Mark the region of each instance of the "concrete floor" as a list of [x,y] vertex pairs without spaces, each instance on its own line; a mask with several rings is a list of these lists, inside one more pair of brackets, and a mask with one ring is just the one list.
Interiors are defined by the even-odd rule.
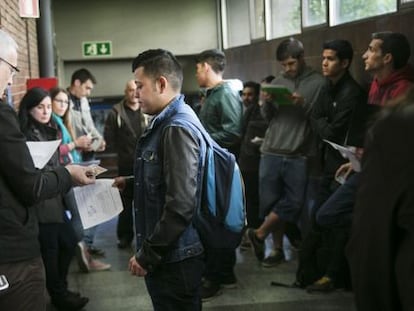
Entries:
[[[274,268],[262,268],[250,251],[238,252],[237,257],[238,262],[235,269],[238,280],[238,288],[225,290],[222,294],[214,299],[203,304],[203,310],[225,311],[244,310],[264,311],[268,310],[289,311],[355,311],[352,293],[343,291],[326,294],[309,294],[300,289],[277,287],[270,286],[271,280],[288,284],[293,284],[297,262],[293,259]],[[119,250],[116,245],[115,230],[116,221],[113,220],[100,226],[96,238],[96,246],[106,251],[106,256],[104,260],[112,265],[111,270],[86,274],[79,272],[75,261],[71,267],[69,278],[69,287],[74,290],[80,291],[83,295],[89,297],[90,301],[83,311],[141,311],[152,310],[151,302],[146,290],[143,278],[132,277],[127,270],[128,260],[133,254],[132,250]]]

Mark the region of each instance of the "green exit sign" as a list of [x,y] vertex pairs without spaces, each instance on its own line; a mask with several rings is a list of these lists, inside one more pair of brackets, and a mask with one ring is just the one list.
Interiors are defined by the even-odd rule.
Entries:
[[87,57],[106,56],[112,56],[112,42],[110,41],[94,41],[90,42],[83,42],[82,45],[82,49],[83,57]]

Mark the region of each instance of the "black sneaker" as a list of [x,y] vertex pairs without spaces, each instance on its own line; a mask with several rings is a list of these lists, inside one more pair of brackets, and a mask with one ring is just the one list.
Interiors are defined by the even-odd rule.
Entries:
[[250,242],[255,255],[259,261],[262,261],[264,259],[265,251],[265,244],[263,240],[259,240],[256,235],[255,230],[251,228],[248,228],[246,234]]
[[201,298],[203,302],[208,301],[218,296],[222,293],[220,284],[212,282],[208,280],[205,280],[202,285],[201,292]]
[[92,246],[87,248],[89,249],[88,250],[89,254],[90,254],[97,257],[105,257],[105,251],[99,248]]
[[126,240],[127,239],[120,239],[117,244],[117,247],[120,249],[126,249],[131,247],[131,242]]
[[326,276],[324,276],[318,280],[314,283],[308,286],[306,289],[308,293],[313,293],[317,292],[322,293],[326,293],[331,292],[335,290],[334,282],[333,281],[330,277]]
[[237,288],[237,279],[235,275],[234,276],[234,272],[233,274],[229,276],[222,279],[221,278],[220,284],[222,288],[227,289],[233,289]]
[[78,297],[70,295],[65,295],[65,296],[57,298],[52,298],[52,304],[59,310],[80,310],[89,302],[89,298],[85,297]]
[[262,261],[262,266],[266,268],[268,268],[276,266],[285,261],[285,257],[282,249],[277,249],[273,251],[272,250],[271,254]]

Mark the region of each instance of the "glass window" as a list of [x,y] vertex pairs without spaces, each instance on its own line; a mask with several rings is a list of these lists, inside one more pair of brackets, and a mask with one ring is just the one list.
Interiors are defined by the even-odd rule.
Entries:
[[271,39],[297,34],[301,32],[301,21],[300,0],[266,0],[265,4],[266,20],[266,35],[267,39]]
[[326,23],[327,14],[326,16],[327,9],[327,5],[326,0],[302,0],[302,17],[303,27],[308,27],[322,24]]
[[249,0],[222,0],[221,2],[223,33],[223,42],[224,48],[236,47],[237,46],[246,45],[250,43],[250,33],[249,10]]
[[330,0],[330,25],[336,25],[365,18],[392,12],[396,12],[397,8],[397,0],[380,0],[382,1],[374,0]]
[[250,11],[249,9],[250,15],[251,37],[251,39],[257,39],[264,38],[265,36],[265,19],[264,4],[264,0],[250,0]]

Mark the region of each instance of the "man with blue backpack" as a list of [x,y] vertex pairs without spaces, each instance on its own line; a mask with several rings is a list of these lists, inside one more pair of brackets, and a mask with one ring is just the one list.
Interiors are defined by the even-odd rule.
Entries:
[[[196,77],[198,85],[207,90],[205,98],[199,114],[202,123],[215,142],[222,147],[226,148],[235,155],[238,155],[241,139],[241,128],[243,112],[242,103],[239,93],[230,84],[223,80],[223,75],[226,62],[225,54],[221,51],[216,49],[202,51],[196,58]],[[236,287],[237,280],[234,271],[236,260],[235,248],[211,247],[206,248],[207,263],[202,290],[202,297],[204,301],[213,297],[221,293],[221,288],[232,288]]]

